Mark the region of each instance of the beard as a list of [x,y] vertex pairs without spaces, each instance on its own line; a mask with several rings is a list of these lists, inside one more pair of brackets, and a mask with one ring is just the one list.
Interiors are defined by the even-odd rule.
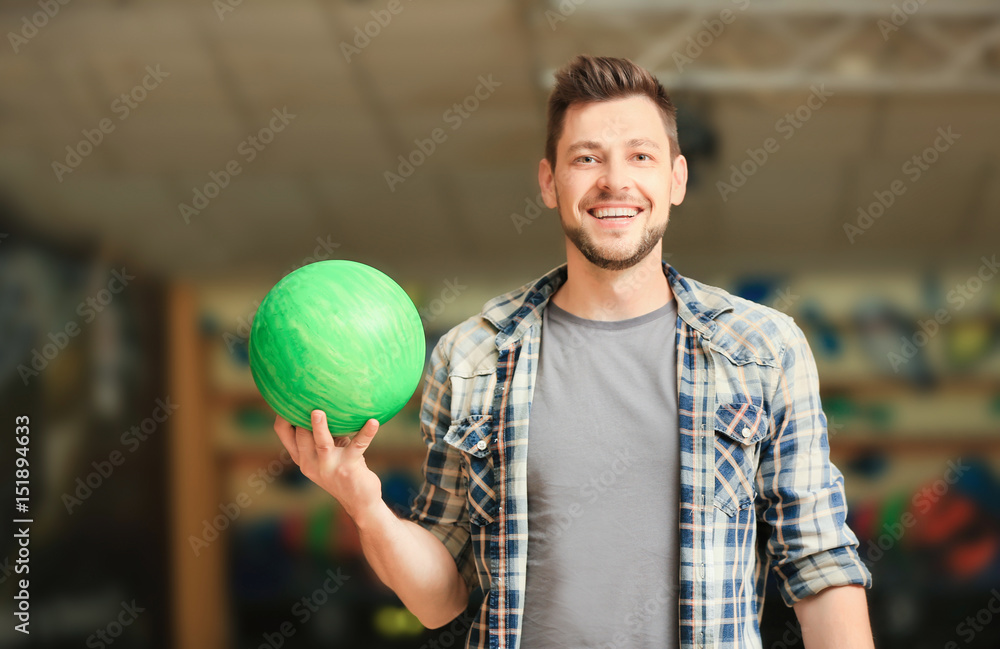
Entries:
[[[589,262],[602,269],[616,271],[631,268],[646,258],[664,236],[667,225],[666,219],[661,225],[647,223],[638,242],[632,250],[612,251],[609,246],[600,247],[593,240],[588,232],[584,231],[582,226],[575,227],[567,225],[562,218],[561,205],[556,191],[557,210],[560,215],[560,222],[566,236]],[[649,210],[643,209],[648,216]]]

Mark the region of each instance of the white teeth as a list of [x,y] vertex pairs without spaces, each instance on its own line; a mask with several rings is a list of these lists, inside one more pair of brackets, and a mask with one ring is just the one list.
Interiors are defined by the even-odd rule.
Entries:
[[592,214],[598,218],[615,217],[632,217],[638,214],[639,210],[637,208],[629,207],[616,207],[614,208],[597,208],[592,210]]

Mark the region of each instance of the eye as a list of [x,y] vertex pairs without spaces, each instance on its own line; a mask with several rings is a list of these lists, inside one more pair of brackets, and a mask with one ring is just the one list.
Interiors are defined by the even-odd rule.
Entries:
[[583,156],[581,156],[576,159],[577,163],[578,162],[586,158],[593,159],[593,156],[587,155]]
[[652,160],[652,158],[648,155],[650,154],[641,153],[640,154],[636,154],[636,157],[643,157],[647,160],[644,161]]

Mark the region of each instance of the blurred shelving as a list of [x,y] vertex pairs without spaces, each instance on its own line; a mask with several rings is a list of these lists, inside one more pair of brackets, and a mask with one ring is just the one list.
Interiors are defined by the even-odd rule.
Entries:
[[[950,487],[944,502],[984,502],[991,486],[989,474],[1000,475],[1000,306],[986,289],[931,336],[895,369],[889,360],[934,312],[925,285],[908,277],[884,278],[870,284],[865,276],[813,278],[804,276],[783,284],[799,296],[783,310],[792,315],[808,337],[817,364],[823,408],[827,416],[831,459],[843,470],[851,524],[863,543],[876,538],[900,519],[900,502],[914,508],[922,491],[939,484],[951,469],[977,459],[977,469]],[[274,577],[274,592],[302,592],[321,563],[351,562],[362,575],[364,563],[352,525],[331,497],[282,460],[284,448],[273,431],[274,415],[254,386],[246,360],[246,338],[260,291],[215,288],[202,292],[198,328],[199,370],[204,376],[203,434],[207,436],[218,481],[218,502],[231,502],[243,492],[253,500],[231,530],[234,548],[227,549],[223,564],[239,579],[262,586],[247,576],[266,569],[253,558],[263,547],[298,577]],[[365,460],[384,480],[386,498],[401,507],[411,494],[426,454],[417,417],[420,396],[416,393],[401,413],[381,427]],[[224,605],[249,628],[259,601],[240,594],[239,583],[231,589],[236,598]],[[354,596],[367,603],[362,617],[393,598],[376,581]],[[916,548],[924,525],[936,525],[933,511],[921,517],[910,538]],[[874,562],[880,581],[895,579],[894,562]],[[747,297],[773,305],[774,292]],[[944,576],[960,580],[963,574],[941,566]],[[281,609],[281,595],[273,595],[267,606]],[[965,597],[979,596],[975,585],[966,585]],[[440,332],[455,323],[441,320],[434,323]],[[911,552],[908,544],[900,544],[896,552]],[[876,604],[872,616],[883,615]]]
[[[318,637],[337,629],[337,637],[357,639],[359,645],[372,646],[373,633],[388,615],[406,618],[404,641],[423,628],[364,562],[356,529],[337,501],[300,472],[273,430],[275,414],[261,396],[250,374],[247,343],[254,310],[268,286],[204,286],[199,289],[196,334],[198,366],[190,370],[202,376],[200,431],[211,458],[213,493],[205,493],[217,513],[227,508],[235,514],[225,530],[220,569],[209,578],[229,583],[220,590],[226,594],[221,615],[232,622],[226,626],[244,634],[253,629],[272,632],[284,620],[280,615],[272,620],[260,612],[288,611],[305,595],[315,592],[326,571],[349,569],[350,578],[341,590],[329,596],[339,606],[325,609],[329,628],[317,635],[316,647],[324,644]],[[397,511],[403,510],[415,488],[426,453],[417,416],[419,393],[415,393],[397,416],[382,424],[364,459],[382,480],[384,500]],[[252,640],[252,636],[232,638],[236,643]],[[351,610],[351,616],[333,615]]]

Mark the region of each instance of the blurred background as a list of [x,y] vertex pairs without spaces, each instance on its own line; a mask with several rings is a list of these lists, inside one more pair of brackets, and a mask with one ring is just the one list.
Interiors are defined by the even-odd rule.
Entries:
[[[1000,647],[1000,217],[1000,4],[992,0],[664,0],[458,1],[40,0],[2,3],[0,61],[0,370],[4,511],[0,535],[1,647],[460,647],[464,622],[426,631],[366,566],[352,523],[330,497],[282,460],[271,413],[251,382],[245,345],[255,310],[268,289],[289,271],[318,260],[351,259],[378,267],[402,285],[420,310],[429,349],[448,328],[479,311],[486,301],[566,261],[557,214],[541,205],[536,173],[545,138],[545,104],[555,71],[578,53],[629,57],[658,75],[679,107],[680,145],[693,170],[686,200],[672,212],[662,251],[680,273],[787,312],[808,332],[819,370],[832,459],[845,475],[850,517],[875,583],[868,595],[877,648]],[[403,512],[419,480],[423,451],[417,417],[419,390],[400,414],[383,426],[366,458],[383,479],[386,501]],[[764,612],[764,647],[801,647],[799,627],[771,584]],[[14,630],[21,551],[12,519],[30,516],[30,637]],[[31,466],[29,510],[16,511],[16,460],[25,454]],[[16,440],[17,416],[30,417],[29,451]]]

